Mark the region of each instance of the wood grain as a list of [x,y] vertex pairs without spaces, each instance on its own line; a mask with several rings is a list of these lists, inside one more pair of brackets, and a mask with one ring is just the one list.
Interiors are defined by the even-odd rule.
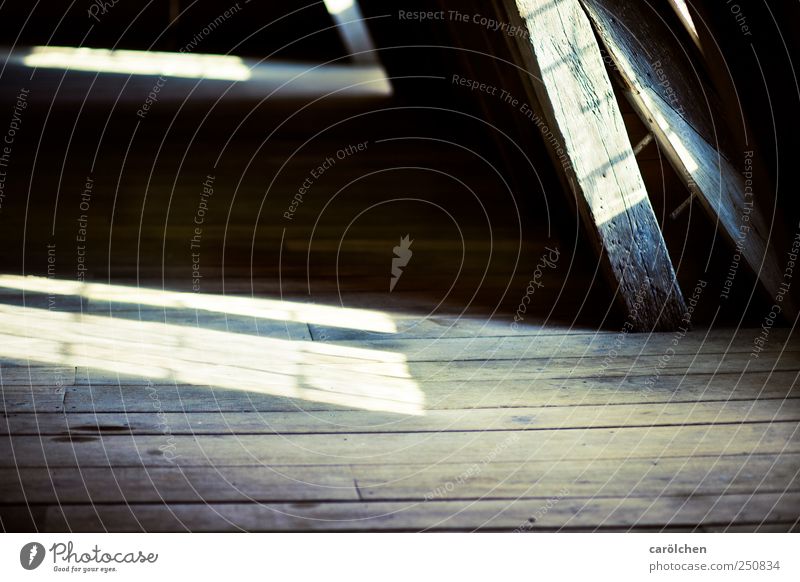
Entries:
[[563,170],[576,199],[579,212],[625,310],[628,322],[634,330],[677,329],[686,309],[662,235],[650,202],[591,26],[577,0],[506,0],[510,13],[518,12],[530,34],[526,37],[519,37],[520,53],[529,72],[545,120],[553,138],[549,143],[554,160]]
[[796,421],[731,425],[525,431],[495,431],[477,432],[345,434],[337,435],[174,435],[166,431],[160,435],[40,436],[0,436],[0,467],[35,467],[180,466],[270,464],[390,464],[416,462],[435,463],[452,461],[477,462],[487,459],[498,462],[527,462],[537,460],[575,460],[653,458],[676,456],[800,452],[800,435]]
[[374,531],[437,531],[460,530],[540,531],[599,528],[614,523],[616,528],[661,528],[666,522],[673,526],[688,526],[752,524],[764,519],[774,522],[792,522],[800,497],[799,493],[708,496],[699,495],[686,498],[660,497],[653,500],[640,498],[567,498],[548,506],[549,498],[528,499],[510,503],[506,500],[488,501],[374,502],[259,504],[162,504],[100,505],[92,507],[77,505],[47,508],[44,523],[48,531],[98,531],[110,524],[122,531],[358,531],[366,529]]
[[[581,0],[598,34],[627,84],[626,96],[643,121],[650,127],[677,173],[686,177],[690,190],[695,193],[710,217],[719,225],[760,281],[770,298],[776,299],[784,279],[777,255],[770,243],[771,226],[765,218],[772,212],[761,207],[752,190],[747,191],[743,174],[746,151],[731,158],[724,150],[725,121],[718,113],[719,107],[710,84],[696,71],[664,24],[647,12],[643,4],[618,0]],[[789,319],[794,317],[796,309],[787,293],[782,308]]]

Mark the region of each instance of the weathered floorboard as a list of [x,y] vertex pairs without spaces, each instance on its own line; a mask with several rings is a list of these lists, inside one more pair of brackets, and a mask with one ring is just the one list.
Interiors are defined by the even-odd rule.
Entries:
[[[638,377],[655,380],[661,375],[729,374],[733,373],[800,370],[800,352],[763,352],[757,359],[742,353],[662,356],[604,356],[537,358],[514,360],[421,361],[404,363],[342,359],[337,361],[303,363],[295,365],[278,359],[275,363],[260,361],[263,370],[253,370],[246,366],[197,366],[196,384],[227,387],[232,389],[290,397],[293,391],[284,389],[286,372],[302,377],[314,376],[339,383],[346,377],[359,384],[354,390],[367,395],[373,391],[378,395],[404,385],[424,386],[428,381],[466,382],[535,381],[549,379],[562,379],[610,377]],[[77,385],[119,384],[187,383],[184,375],[172,376],[168,374],[151,378],[116,373],[105,370],[78,368]],[[237,375],[241,378],[239,387],[228,386]]]
[[[426,410],[480,408],[507,408],[541,406],[588,406],[626,404],[650,404],[795,397],[799,395],[798,372],[791,371],[673,375],[521,380],[459,381],[430,381],[421,383]],[[310,401],[306,401],[241,390],[218,389],[206,386],[129,384],[123,385],[92,384],[67,388],[64,401],[66,411],[99,413],[114,412],[242,412],[251,411],[274,412],[338,410],[355,408]]]
[[523,463],[488,463],[479,465],[464,463],[316,466],[277,465],[269,466],[56,468],[0,469],[0,498],[5,504],[110,503],[273,502],[314,500],[387,501],[400,500],[511,499],[545,497],[558,493],[574,497],[643,497],[782,492],[800,490],[800,477],[797,470],[800,454],[758,455],[648,459],[574,461],[542,461]]
[[[760,493],[743,495],[640,498],[567,498],[555,501],[550,498],[526,499],[510,503],[506,500],[469,501],[302,503],[278,504],[145,504],[47,507],[43,523],[48,531],[99,531],[108,523],[121,531],[297,531],[359,531],[364,529],[393,531],[444,530],[499,530],[524,531],[570,529],[590,529],[612,524],[617,528],[687,526],[751,524],[761,522],[791,522],[795,516],[800,493]],[[10,509],[2,508],[0,517]]]
[[560,430],[421,433],[413,432],[328,435],[173,435],[168,432],[159,435],[39,436],[0,437],[0,467],[36,467],[177,466],[271,464],[323,464],[334,465],[348,463],[375,464],[420,462],[431,463],[452,461],[477,462],[488,457],[498,462],[549,460],[575,460],[653,458],[695,455],[711,455],[761,453],[791,453],[800,451],[800,433],[796,422],[778,422],[729,425]]
[[266,412],[187,412],[11,414],[0,418],[0,434],[27,435],[88,435],[127,432],[134,434],[163,434],[166,426],[171,434],[336,434],[414,432],[538,430],[640,426],[673,426],[727,424],[735,423],[800,421],[800,399],[740,400],[722,403],[718,402],[623,404],[601,407],[577,406],[570,410],[554,406],[535,408],[488,408],[440,410],[429,411],[423,416],[410,416],[366,411]]

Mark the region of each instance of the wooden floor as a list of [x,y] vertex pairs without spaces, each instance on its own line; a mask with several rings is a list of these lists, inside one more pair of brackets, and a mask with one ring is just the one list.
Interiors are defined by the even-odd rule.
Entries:
[[[674,334],[637,335],[587,331],[556,325],[525,325],[512,332],[507,317],[489,318],[433,316],[396,310],[383,314],[397,326],[395,334],[359,330],[356,308],[344,320],[316,323],[318,315],[298,307],[290,320],[270,321],[199,310],[120,304],[95,310],[89,298],[81,315],[69,311],[19,314],[4,305],[3,355],[17,347],[42,362],[2,365],[3,413],[0,422],[0,517],[5,530],[89,531],[500,530],[793,530],[800,514],[799,343],[783,329],[773,329],[768,347],[757,359],[749,356],[756,330],[690,332],[673,344]],[[151,372],[139,376],[129,373],[138,366]],[[69,317],[73,324],[61,328],[59,316]],[[95,366],[59,364],[70,360]]]
[[[494,146],[458,117],[381,102],[373,114],[340,105],[335,112],[232,106],[209,117],[200,105],[176,113],[163,103],[140,121],[134,110],[78,112],[70,105],[49,109],[32,104],[15,146],[0,222],[0,390],[0,528],[10,531],[254,531],[617,530],[784,531],[796,529],[800,512],[800,387],[800,342],[786,328],[773,327],[760,357],[751,356],[759,325],[738,328],[742,307],[732,298],[710,332],[698,316],[694,330],[685,334],[626,334],[589,246],[579,238],[561,193],[533,188],[515,197],[488,159]],[[294,193],[312,169],[340,148],[367,140],[368,151],[337,163],[311,189],[291,221],[283,217]],[[206,175],[216,176],[202,233],[201,293],[193,293],[191,235]],[[518,326],[511,325],[542,256],[558,247],[559,264],[545,270]],[[393,292],[389,292],[393,247],[408,233],[414,253]],[[85,285],[76,285],[76,227],[82,213],[89,215]],[[697,309],[712,313],[728,262],[724,257]],[[740,271],[735,289],[761,322],[763,304],[751,300],[746,271]],[[690,298],[698,267],[687,259],[677,269]],[[87,176],[95,182],[89,211],[79,207]],[[51,273],[48,243],[57,248]]]

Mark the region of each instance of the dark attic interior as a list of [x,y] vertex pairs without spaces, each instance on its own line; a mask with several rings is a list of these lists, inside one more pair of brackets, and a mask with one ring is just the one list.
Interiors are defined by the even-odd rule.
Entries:
[[17,532],[354,531],[794,531],[800,517],[800,418],[797,257],[800,245],[796,166],[798,146],[797,2],[695,0],[459,0],[279,2],[172,0],[64,3],[0,3],[0,530]]

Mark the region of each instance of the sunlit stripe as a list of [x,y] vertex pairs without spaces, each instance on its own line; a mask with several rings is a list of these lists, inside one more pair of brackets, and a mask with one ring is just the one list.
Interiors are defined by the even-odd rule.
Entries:
[[23,63],[28,67],[66,69],[76,71],[83,71],[190,78],[201,78],[238,81],[251,79],[251,71],[238,56],[199,54],[84,48],[39,46],[33,48],[30,53],[23,58]]
[[240,390],[380,411],[417,415],[424,414],[424,395],[410,375],[404,355],[386,351],[256,336],[161,323],[61,312],[0,304],[0,358],[97,369],[115,373],[173,382]]
[[158,307],[191,309],[257,318],[298,322],[395,334],[397,330],[393,320],[385,314],[377,311],[319,305],[279,300],[167,291],[147,288],[72,281],[30,276],[0,275],[0,287],[38,293],[79,296],[90,300],[153,306]]

